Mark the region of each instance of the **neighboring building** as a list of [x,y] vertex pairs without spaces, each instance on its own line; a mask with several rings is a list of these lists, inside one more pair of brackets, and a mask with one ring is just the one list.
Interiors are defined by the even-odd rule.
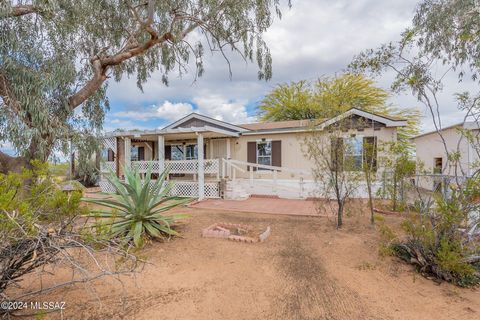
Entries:
[[[479,123],[473,122],[465,122],[446,127],[440,130],[441,135],[436,131],[425,133],[413,138],[416,148],[416,157],[418,165],[422,172],[418,172],[420,175],[425,174],[431,178],[423,178],[424,181],[419,181],[419,184],[423,187],[430,190],[437,188],[439,179],[434,176],[443,176],[452,177],[454,176],[467,177],[471,176],[478,167],[479,154],[477,149],[470,142],[465,135],[466,131],[476,141],[479,137]],[[452,154],[458,151],[459,159],[457,165],[448,159],[447,151]]]
[[407,124],[404,120],[381,116],[356,109],[351,109],[338,117],[314,122],[307,120],[255,123],[236,125],[194,113],[180,119],[162,129],[139,131],[116,131],[105,134],[105,148],[100,185],[103,191],[111,191],[111,187],[103,175],[112,170],[121,178],[124,166],[131,166],[145,173],[148,166],[153,166],[154,178],[165,169],[169,170],[169,180],[175,180],[175,186],[172,192],[177,195],[202,198],[209,197],[244,198],[253,194],[268,195],[291,198],[306,198],[314,195],[314,186],[311,174],[312,164],[302,149],[302,141],[314,130],[323,130],[344,119],[365,120],[365,124],[352,128],[342,128],[342,134],[349,143],[356,144],[354,149],[359,161],[363,161],[363,149],[364,137],[376,143],[395,141],[397,127]]

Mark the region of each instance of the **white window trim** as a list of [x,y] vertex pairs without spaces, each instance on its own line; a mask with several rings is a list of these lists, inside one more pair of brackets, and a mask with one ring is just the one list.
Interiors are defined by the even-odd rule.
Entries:
[[[260,156],[260,157],[265,158],[270,158],[270,162],[268,165],[272,166],[272,155],[273,157],[272,150],[272,140],[270,139],[262,139],[260,140],[256,140],[256,163],[259,164],[259,157],[258,147],[259,143],[270,143],[270,148],[271,152],[270,156]],[[259,166],[258,170],[270,170],[268,169],[260,168]]]

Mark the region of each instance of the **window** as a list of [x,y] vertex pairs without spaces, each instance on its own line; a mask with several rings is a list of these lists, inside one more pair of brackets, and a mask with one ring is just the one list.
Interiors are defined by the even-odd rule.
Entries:
[[434,164],[433,173],[436,174],[441,174],[443,170],[443,158],[439,157],[441,158],[434,158]]
[[134,146],[132,146],[131,149],[131,161],[143,161],[145,160],[144,153],[144,147]]
[[257,164],[270,165],[272,165],[272,145],[271,141],[260,141],[262,142],[257,142]]
[[368,164],[374,172],[377,168],[376,137],[369,137],[355,136],[353,137],[332,139],[331,144],[331,159],[333,170],[359,171],[363,169],[364,164]]
[[363,138],[357,136],[355,137],[344,138],[344,143],[345,147],[344,154],[344,165],[347,171],[358,171],[362,170],[363,160]]
[[186,158],[187,160],[191,160],[198,159],[198,148],[196,144],[186,145]]
[[183,160],[184,158],[183,145],[171,145],[171,160]]

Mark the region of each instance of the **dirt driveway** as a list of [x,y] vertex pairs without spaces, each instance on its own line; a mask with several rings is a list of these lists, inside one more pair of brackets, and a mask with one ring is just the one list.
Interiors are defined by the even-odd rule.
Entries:
[[[67,305],[65,319],[262,319],[403,319],[467,320],[480,318],[480,294],[478,290],[462,289],[446,284],[438,285],[416,274],[409,266],[378,256],[376,231],[368,226],[368,216],[347,217],[345,229],[337,232],[328,217],[296,217],[213,211],[192,208],[179,210],[193,215],[183,231],[184,238],[165,243],[151,243],[142,253],[150,262],[143,272],[131,277],[123,277],[120,282],[111,279],[97,282],[94,288],[77,287],[66,289],[47,298],[66,301]],[[220,239],[200,238],[200,230],[215,222],[230,222],[252,224],[263,227],[272,226],[272,235],[265,243],[253,244],[236,243]],[[389,218],[389,223],[398,224],[399,218]]]

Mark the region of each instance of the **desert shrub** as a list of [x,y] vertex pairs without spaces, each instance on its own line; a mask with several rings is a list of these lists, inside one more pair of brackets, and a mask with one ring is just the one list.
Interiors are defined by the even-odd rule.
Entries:
[[26,169],[21,173],[0,174],[0,293],[24,274],[29,273],[52,257],[56,250],[50,246],[52,235],[70,231],[72,224],[67,223],[75,216],[86,212],[80,206],[81,192],[74,191],[69,193],[62,192],[51,178],[47,163],[33,162],[31,169]]
[[136,247],[142,246],[146,237],[160,238],[180,235],[171,226],[171,224],[188,216],[184,214],[164,215],[165,212],[179,205],[190,201],[190,199],[171,197],[167,196],[173,185],[172,183],[166,186],[163,183],[167,173],[165,172],[156,180],[151,180],[151,168],[147,171],[145,179],[143,181],[137,170],[133,171],[126,167],[125,170],[125,182],[120,179],[113,173],[107,178],[114,187],[116,192],[113,199],[84,199],[85,201],[105,207],[110,209],[95,210],[91,212],[90,217],[97,218],[96,228],[105,228],[105,226],[110,226],[110,232],[113,237],[120,237],[127,242],[132,241]]
[[479,220],[471,219],[471,214],[477,207],[475,200],[479,195],[478,181],[472,180],[461,190],[453,190],[448,198],[441,195],[437,195],[433,206],[420,208],[402,223],[402,227],[406,234],[406,238],[401,241],[394,242],[391,247],[395,255],[412,264],[423,274],[454,283],[460,286],[472,286],[480,283],[480,246],[478,233],[468,232],[476,229]]
[[[88,214],[87,208],[81,205],[82,194],[81,189],[65,192],[58,186],[47,164],[34,161],[29,168],[19,173],[0,174],[0,303],[4,301],[17,301],[18,297],[8,295],[7,289],[12,287],[21,288],[22,279],[25,275],[33,273],[38,277],[48,270],[54,270],[58,267],[70,269],[74,277],[64,282],[58,281],[51,287],[44,285],[37,290],[20,291],[20,295],[24,301],[30,297],[62,287],[78,281],[88,284],[90,280],[105,276],[131,272],[136,266],[136,258],[124,250],[122,246],[101,235],[101,230],[93,230],[82,222],[83,216]],[[107,261],[107,255],[116,258],[121,256],[123,264],[114,266]],[[15,315],[22,310],[12,310],[0,309],[0,316]],[[102,260],[95,258],[98,251],[102,251]],[[87,252],[88,259],[81,258],[81,252]]]

